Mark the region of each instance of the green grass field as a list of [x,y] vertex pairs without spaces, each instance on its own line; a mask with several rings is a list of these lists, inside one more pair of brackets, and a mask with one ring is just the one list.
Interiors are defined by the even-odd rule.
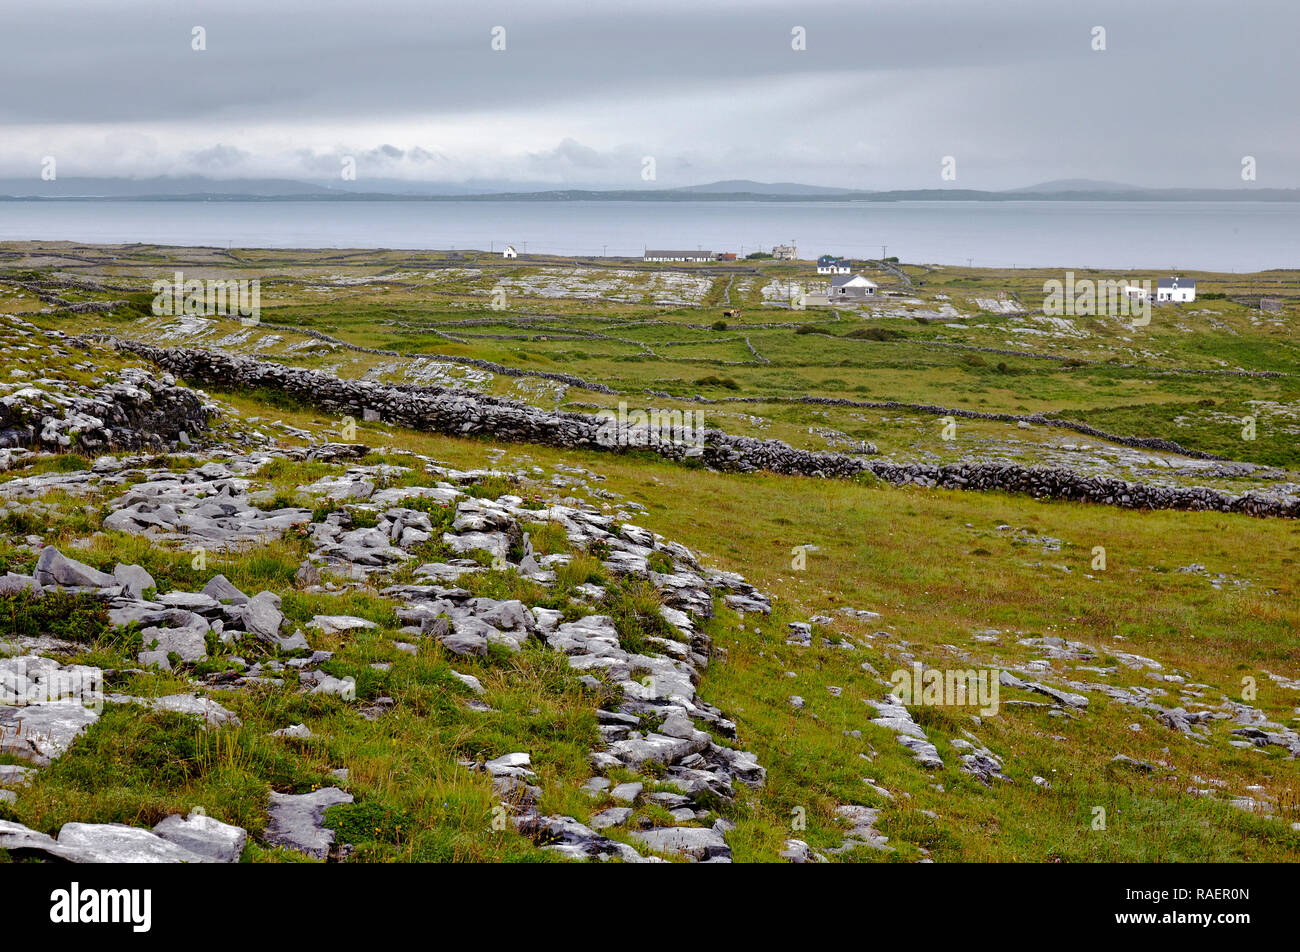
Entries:
[[[1300,535],[1290,522],[1212,513],[1141,512],[1017,497],[769,475],[722,474],[632,455],[489,443],[360,422],[355,437],[393,462],[416,466],[414,453],[460,469],[499,468],[533,473],[532,492],[572,466],[602,475],[600,490],[565,489],[610,512],[637,503],[636,523],[690,547],[706,565],[737,572],[775,598],[771,617],[719,608],[706,625],[716,650],[698,692],[737,723],[738,745],[757,754],[769,780],[720,812],[737,825],[728,838],[737,861],[774,861],[792,836],[823,852],[843,841],[838,804],[875,806],[894,853],[861,848],[836,857],[848,861],[1288,861],[1300,858],[1300,769],[1285,748],[1232,746],[1242,722],[1215,716],[1201,733],[1183,734],[1097,688],[1155,690],[1162,706],[1223,710],[1245,703],[1292,731],[1300,725],[1300,675]],[[588,411],[617,405],[694,408],[700,394],[710,426],[817,450],[865,439],[899,462],[991,459],[1072,466],[1085,472],[1237,491],[1300,482],[1300,272],[1195,275],[1203,302],[1154,309],[1150,326],[1135,329],[1108,317],[1051,321],[1040,314],[1047,271],[908,267],[910,290],[882,270],[868,275],[896,294],[869,308],[791,310],[763,292],[775,284],[817,281],[808,262],[668,267],[527,257],[511,263],[479,253],[227,251],[28,243],[0,246],[0,311],[71,334],[101,332],[165,345],[222,348],[351,377],[465,386],[543,406]],[[368,585],[327,596],[295,593],[292,576],[306,551],[300,538],[214,559],[197,575],[181,548],[100,530],[109,498],[51,494],[38,503],[6,501],[0,570],[30,570],[34,556],[18,543],[31,532],[98,567],[136,561],[170,584],[190,587],[221,571],[239,585],[280,590],[293,620],[321,613],[361,615],[380,627],[330,640],[332,673],[355,675],[361,700],[392,696],[395,712],[372,722],[338,699],[284,692],[215,692],[244,726],[202,730],[184,717],[114,705],[73,749],[24,789],[0,815],[46,831],[68,821],[148,823],[197,805],[256,834],[265,823],[266,793],[333,785],[330,770],[344,764],[357,804],[330,819],[361,861],[551,860],[523,836],[493,830],[491,785],[457,760],[530,749],[547,811],[586,820],[603,806],[580,791],[598,733],[593,707],[561,660],[543,648],[453,666],[481,678],[492,713],[467,712],[450,657],[430,640],[414,655],[395,650],[393,604]],[[1026,691],[1004,687],[1000,713],[980,719],[965,708],[917,705],[911,712],[946,764],[923,771],[864,702],[884,696],[879,678],[916,660],[933,667],[1035,666],[1044,680],[1083,685],[1086,709],[1062,708]],[[801,404],[805,395],[1060,417],[1123,436],[1155,437],[1258,468],[1204,475],[1179,455],[1131,450],[1068,430],[993,420],[960,420],[957,441],[941,440],[938,415],[923,410]],[[262,324],[182,321],[149,313],[149,283],[182,269],[187,277],[259,279]],[[277,421],[318,439],[338,434],[339,420],[276,395],[207,389],[224,408],[220,439]],[[616,389],[613,395],[420,358],[424,354],[479,358],[520,370],[570,374]],[[987,786],[958,767],[952,740],[972,737],[1000,757],[1007,779]],[[91,382],[130,358],[75,370],[76,359],[29,351],[25,370]],[[113,688],[147,698],[187,689],[184,674],[134,673]],[[256,487],[290,495],[332,467],[268,467]],[[74,455],[37,458],[0,474],[0,482],[88,464]],[[79,661],[129,668],[129,646],[97,637]],[[73,314],[40,298],[33,285],[66,301],[127,301],[104,312]],[[787,645],[787,624],[816,617],[812,648]],[[1089,657],[1053,657],[1042,638],[1088,644]],[[306,723],[316,737],[294,742],[265,736],[288,723]],[[250,845],[245,861],[293,861],[293,853]],[[976,301],[1018,300],[1025,314],[991,314]],[[1119,753],[1156,766],[1138,773],[1112,762]],[[870,609],[880,618],[860,621],[840,609]],[[1255,439],[1242,439],[1243,417],[1255,419]],[[496,287],[505,287],[505,309],[491,307]],[[305,440],[276,429],[286,447]],[[731,306],[743,314],[713,328]]]

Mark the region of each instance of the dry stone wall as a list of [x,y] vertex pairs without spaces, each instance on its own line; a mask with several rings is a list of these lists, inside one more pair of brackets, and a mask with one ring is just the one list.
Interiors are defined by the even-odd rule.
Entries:
[[999,463],[905,464],[869,460],[837,453],[799,450],[777,440],[760,440],[706,428],[702,445],[667,441],[638,446],[635,432],[620,423],[610,439],[610,422],[585,414],[547,411],[533,406],[467,391],[342,379],[330,374],[239,356],[182,348],[160,348],[137,341],[118,340],[116,345],[153,361],[179,377],[238,389],[269,388],[282,391],[326,411],[458,436],[483,436],[498,440],[597,450],[645,449],[678,461],[694,461],[718,470],[741,472],[761,471],[818,477],[850,477],[867,472],[887,482],[957,489],[1027,493],[1035,497],[1085,501],[1135,509],[1208,510],[1290,518],[1300,516],[1300,498],[1254,493],[1231,495],[1214,489],[1194,487],[1166,488],[1111,478],[1086,476],[1064,469]]

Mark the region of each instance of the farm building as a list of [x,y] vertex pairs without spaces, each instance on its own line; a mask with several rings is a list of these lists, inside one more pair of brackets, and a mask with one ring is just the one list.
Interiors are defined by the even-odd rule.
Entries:
[[830,298],[831,302],[844,301],[859,301],[874,298],[878,290],[878,285],[860,274],[849,277],[845,276],[836,276],[831,283]]
[[721,261],[737,261],[737,253],[718,252],[716,256],[716,260]]
[[507,245],[502,253],[503,258],[518,258],[518,253],[513,245]]
[[692,251],[680,250],[653,250],[647,249],[644,253],[644,261],[649,262],[707,262],[715,260],[714,252],[709,251],[696,250]]
[[792,244],[790,245],[777,245],[773,247],[772,254],[775,259],[780,260],[797,260],[797,248]]
[[1177,277],[1159,279],[1157,286],[1157,301],[1164,302],[1191,302],[1195,300],[1196,284],[1194,280]]

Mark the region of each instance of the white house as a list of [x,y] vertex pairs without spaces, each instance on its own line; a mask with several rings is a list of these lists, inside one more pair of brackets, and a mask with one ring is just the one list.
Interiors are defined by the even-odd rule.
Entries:
[[858,301],[875,297],[878,290],[878,285],[860,274],[851,277],[837,276],[831,282],[830,298],[831,302],[842,301]]
[[849,274],[851,271],[851,265],[849,261],[845,259],[838,259],[828,255],[824,255],[818,259],[817,266],[817,273],[823,275],[838,275]]
[[502,253],[503,258],[518,258],[518,253],[513,245],[507,245]]
[[1195,300],[1196,284],[1194,280],[1177,277],[1158,279],[1156,300],[1162,302],[1191,302]]

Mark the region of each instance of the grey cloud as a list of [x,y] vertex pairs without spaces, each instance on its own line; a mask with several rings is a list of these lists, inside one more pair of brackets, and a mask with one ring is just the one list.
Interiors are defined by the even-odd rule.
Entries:
[[[710,4],[672,0],[638,6],[566,2],[458,5],[382,0],[363,5],[337,0],[174,4],[151,0],[49,0],[8,9],[0,39],[0,84],[23,93],[0,99],[0,128],[221,127],[204,149],[158,146],[175,165],[258,174],[297,152],[307,175],[348,154],[388,174],[469,174],[484,162],[502,174],[624,178],[629,160],[652,147],[664,176],[768,177],[873,187],[937,185],[937,159],[957,155],[960,185],[997,188],[1052,177],[1117,178],[1147,184],[1226,185],[1242,154],[1255,154],[1276,185],[1300,185],[1300,128],[1292,119],[1300,4],[1267,0],[1228,6],[1206,0],[1099,0],[1089,4],[991,0]],[[265,131],[279,124],[339,130],[333,148],[299,150],[287,132],[276,156],[260,154],[228,134],[229,126]],[[497,124],[502,136],[473,154],[440,146],[443,126],[454,123]],[[366,142],[346,132],[380,120],[421,127],[418,133]],[[545,123],[551,145],[515,145],[509,129],[522,118]],[[190,29],[198,23],[208,31],[205,52],[190,49]],[[490,29],[506,26],[506,51],[490,49]],[[807,29],[807,51],[790,49],[793,26]],[[1092,27],[1106,28],[1107,51],[1090,49]],[[99,157],[88,144],[84,165]],[[595,125],[607,141],[591,142]]]
[[252,154],[236,147],[218,144],[205,149],[189,153],[189,159],[197,169],[219,172],[224,172],[236,169],[251,158]]

